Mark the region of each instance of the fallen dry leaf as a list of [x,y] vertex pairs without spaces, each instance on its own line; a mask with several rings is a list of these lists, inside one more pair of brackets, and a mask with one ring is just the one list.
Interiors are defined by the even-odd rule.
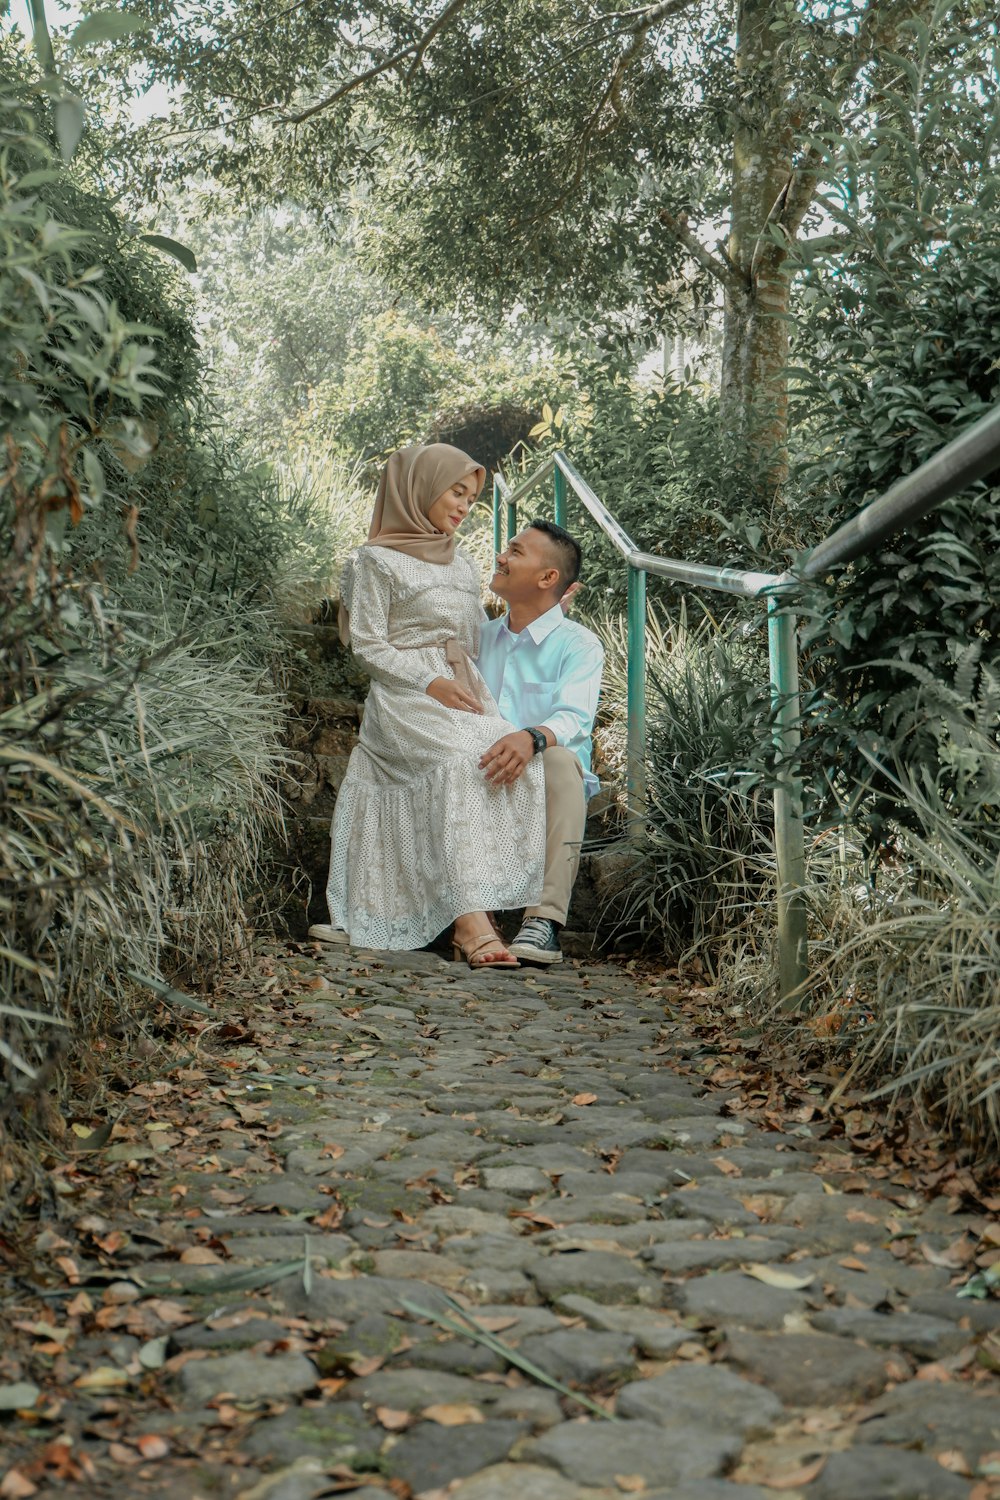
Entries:
[[330,1206],[311,1221],[314,1226],[323,1230],[333,1229],[339,1226],[343,1218],[344,1208],[340,1202],[335,1200]]
[[162,1458],[168,1455],[170,1451],[169,1443],[161,1436],[153,1433],[141,1434],[135,1441],[136,1447],[144,1460],[154,1460]]
[[220,1401],[212,1400],[208,1405],[216,1410],[216,1424],[225,1427],[237,1426],[244,1420],[244,1416],[237,1407],[230,1402],[224,1400]]
[[520,1210],[508,1210],[508,1217],[522,1219],[544,1228],[554,1228],[565,1227],[550,1215],[528,1209]]
[[787,1199],[775,1194],[763,1194],[742,1195],[738,1200],[746,1210],[754,1214],[763,1222],[773,1222],[779,1219],[787,1206]]
[[916,1372],[915,1379],[928,1382],[947,1382],[953,1378],[953,1373],[939,1362],[933,1362],[920,1367]]
[[437,1403],[424,1408],[421,1415],[429,1420],[446,1427],[458,1426],[476,1423],[482,1423],[485,1419],[479,1408],[469,1403]]
[[244,1201],[247,1195],[245,1191],[234,1191],[216,1186],[210,1189],[209,1196],[215,1201],[223,1205],[235,1205]]
[[133,1449],[125,1444],[118,1442],[110,1442],[108,1451],[109,1457],[117,1464],[129,1466],[133,1466],[142,1462],[140,1455]]
[[578,1106],[586,1106],[597,1102],[598,1096],[593,1093],[582,1092],[573,1096],[571,1103]]
[[838,1261],[839,1265],[844,1268],[860,1272],[867,1272],[869,1269],[865,1262],[854,1256],[845,1256]]
[[385,1406],[375,1407],[375,1415],[380,1424],[389,1431],[400,1431],[411,1425],[415,1419],[408,1410],[395,1409]]
[[143,1309],[151,1312],[158,1321],[168,1326],[178,1326],[189,1323],[194,1320],[192,1313],[180,1303],[171,1299],[161,1298],[152,1298],[142,1304]]
[[742,1171],[738,1166],[723,1156],[711,1157],[712,1164],[716,1166],[720,1172],[727,1176],[738,1177],[742,1176]]
[[941,1268],[956,1270],[961,1269],[975,1257],[975,1243],[970,1237],[963,1235],[944,1250],[938,1252],[926,1244],[920,1244],[920,1253],[931,1265]]
[[815,1279],[814,1275],[801,1276],[764,1264],[753,1264],[741,1265],[742,1272],[774,1288],[790,1290],[801,1290],[812,1284]]
[[181,1254],[179,1258],[182,1263],[201,1265],[215,1265],[224,1264],[224,1259],[204,1244],[187,1248]]
[[642,1493],[646,1488],[645,1477],[639,1474],[625,1475],[616,1474],[613,1479],[617,1488],[627,1493]]
[[967,1477],[972,1477],[973,1471],[966,1456],[958,1450],[947,1450],[934,1455],[938,1464],[947,1471]]
[[824,1454],[811,1462],[793,1471],[765,1476],[760,1476],[759,1482],[769,1489],[788,1490],[797,1489],[811,1482],[821,1472],[828,1456]]
[[102,1238],[95,1237],[95,1243],[107,1254],[112,1256],[129,1243],[128,1236],[119,1230],[115,1230]]
[[103,1366],[94,1369],[86,1373],[73,1382],[75,1389],[91,1391],[116,1389],[128,1384],[129,1378],[125,1371],[115,1367]]
[[0,1500],[24,1500],[37,1493],[37,1486],[33,1483],[18,1469],[12,1467],[0,1482]]

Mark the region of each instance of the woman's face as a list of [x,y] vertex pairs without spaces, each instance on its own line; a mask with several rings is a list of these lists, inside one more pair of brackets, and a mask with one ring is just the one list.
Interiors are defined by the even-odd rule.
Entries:
[[427,513],[427,518],[437,530],[447,536],[452,536],[465,519],[476,497],[477,492],[476,473],[471,473],[456,481],[434,501]]

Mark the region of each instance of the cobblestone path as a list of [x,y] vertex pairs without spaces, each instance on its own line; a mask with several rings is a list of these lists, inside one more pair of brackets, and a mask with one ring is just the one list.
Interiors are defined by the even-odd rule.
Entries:
[[[127,1243],[111,1250],[99,1218],[89,1261],[74,1242],[77,1277],[96,1314],[62,1359],[69,1396],[61,1421],[85,1470],[57,1485],[59,1494],[299,1500],[346,1492],[361,1500],[414,1496],[468,1500],[588,1500],[641,1493],[648,1500],[758,1500],[777,1493],[815,1500],[979,1500],[999,1493],[1000,1395],[989,1367],[1000,1303],[956,1297],[963,1275],[948,1253],[963,1232],[979,1240],[988,1220],[869,1178],[812,1123],[768,1131],[742,1121],[726,1095],[679,1068],[696,1049],[660,987],[639,984],[623,968],[594,963],[478,975],[426,953],[402,956],[311,950],[264,960],[270,972],[223,1037],[207,1029],[186,1069],[139,1092],[147,1116],[124,1115],[103,1170],[134,1181],[130,1213],[114,1220]],[[594,1404],[585,1406],[517,1366],[520,1357]],[[495,1342],[470,1337],[467,1316]],[[105,1381],[72,1381],[99,1368]]]

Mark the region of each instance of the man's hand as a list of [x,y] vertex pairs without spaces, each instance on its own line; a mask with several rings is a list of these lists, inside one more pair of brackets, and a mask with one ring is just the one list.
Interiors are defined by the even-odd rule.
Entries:
[[481,705],[471,693],[452,678],[439,677],[432,680],[425,690],[428,695],[449,708],[480,714],[484,711]]
[[488,782],[495,787],[511,784],[519,778],[533,757],[534,748],[531,736],[525,729],[504,736],[485,751],[479,763],[480,768],[484,770]]

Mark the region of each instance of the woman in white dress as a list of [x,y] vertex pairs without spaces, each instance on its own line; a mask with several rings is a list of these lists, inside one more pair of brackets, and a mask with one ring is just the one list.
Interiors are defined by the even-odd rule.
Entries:
[[536,760],[512,784],[491,785],[478,765],[483,752],[514,728],[504,720],[474,664],[483,616],[477,566],[455,543],[455,534],[484,485],[485,470],[464,453],[443,443],[405,448],[391,457],[383,473],[367,542],[350,556],[341,583],[341,633],[372,679],[358,743],[351,756],[334,812],[328,898],[331,920],[361,946],[395,950],[420,948],[454,922],[454,944],[472,968],[518,966],[495,930],[487,913],[530,905],[538,901],[543,877],[545,824],[543,767]]

